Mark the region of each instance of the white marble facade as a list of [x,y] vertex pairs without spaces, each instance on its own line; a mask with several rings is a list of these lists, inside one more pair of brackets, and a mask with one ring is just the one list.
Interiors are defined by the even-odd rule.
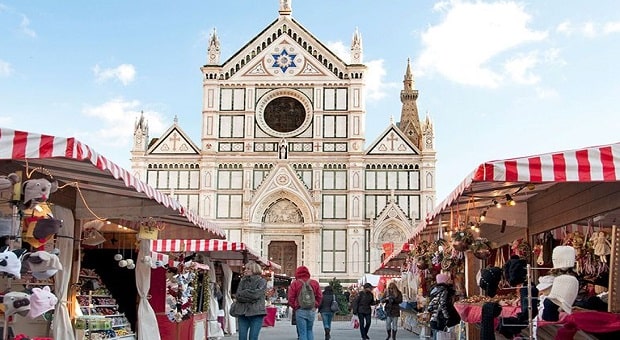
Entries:
[[283,265],[286,273],[291,274],[297,265],[305,265],[325,283],[335,276],[344,282],[354,282],[364,274],[377,268],[380,263],[384,242],[393,242],[398,249],[415,226],[435,204],[435,156],[433,127],[429,117],[419,120],[416,100],[418,96],[409,64],[403,63],[404,79],[401,92],[402,110],[399,123],[387,122],[385,130],[371,142],[367,142],[365,134],[366,114],[364,92],[365,66],[362,59],[362,38],[356,28],[353,36],[349,63],[338,58],[297,22],[292,19],[291,1],[281,1],[276,21],[266,28],[256,27],[259,34],[221,64],[220,41],[214,30],[209,40],[206,64],[202,66],[203,92],[201,118],[190,112],[183,116],[183,124],[203,123],[200,141],[192,141],[176,119],[166,132],[149,140],[147,121],[140,117],[135,126],[134,146],[131,152],[133,172],[155,187],[174,196],[184,204],[222,227],[230,240],[244,242]]

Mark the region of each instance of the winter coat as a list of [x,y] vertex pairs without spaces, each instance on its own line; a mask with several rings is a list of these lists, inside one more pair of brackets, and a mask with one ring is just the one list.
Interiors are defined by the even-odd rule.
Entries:
[[335,295],[331,292],[326,292],[324,291],[320,305],[318,309],[319,312],[322,313],[328,312],[332,312],[331,307],[332,302],[334,299]]
[[235,313],[239,315],[250,316],[266,315],[265,300],[265,295],[267,284],[266,280],[261,275],[251,275],[242,277],[238,286],[236,294],[236,304]]
[[394,295],[388,295],[390,291],[386,290],[386,292],[383,296],[381,301],[385,303],[384,309],[388,317],[400,317],[400,304],[403,300],[402,293],[398,292]]
[[453,305],[453,299],[455,294],[455,290],[451,284],[436,284],[431,290],[427,311],[430,315],[430,328],[437,330],[444,330],[445,327],[452,327],[460,322],[460,317]]
[[296,310],[300,308],[298,300],[299,295],[304,282],[309,280],[309,283],[312,288],[314,292],[315,300],[315,308],[318,308],[320,306],[322,298],[322,294],[319,283],[315,280],[310,278],[310,273],[307,267],[301,266],[297,268],[295,275],[295,279],[290,285],[288,291],[288,305],[292,307],[293,310]]
[[371,314],[372,312],[371,306],[376,305],[378,302],[374,297],[373,293],[365,290],[359,292],[357,296],[352,305],[353,314]]

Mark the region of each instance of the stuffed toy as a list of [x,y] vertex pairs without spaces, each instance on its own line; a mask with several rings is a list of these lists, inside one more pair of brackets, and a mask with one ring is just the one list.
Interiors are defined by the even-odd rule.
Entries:
[[46,202],[49,198],[51,193],[57,191],[58,187],[58,181],[51,182],[43,178],[38,179],[33,179],[23,182],[22,187],[22,196],[21,201],[19,205],[20,210],[33,209],[38,203]]
[[45,286],[42,288],[33,288],[32,293],[30,297],[30,310],[27,316],[33,319],[49,311],[54,309],[58,301],[57,297],[51,292],[49,286]]
[[10,251],[7,246],[4,251],[0,252],[0,272],[3,272],[13,276],[14,278],[19,279],[21,278],[21,262],[19,258],[23,255],[25,249],[21,249]]
[[57,270],[62,270],[62,265],[57,255],[46,251],[36,251],[36,252],[24,255],[24,263],[27,263],[33,275],[36,279],[41,280],[47,279],[55,275],[59,271]]
[[26,293],[22,292],[16,292],[12,291],[5,294],[3,300],[5,315],[8,316],[18,313],[22,316],[26,316],[30,308],[30,295]]
[[14,173],[10,173],[9,175],[5,176],[0,176],[0,191],[3,191],[12,189],[14,185],[20,181],[20,179],[18,175]]
[[31,209],[27,209],[23,211],[23,224],[22,233],[23,241],[27,242],[36,249],[42,248],[59,230],[62,225],[62,221],[53,217],[51,209],[48,203],[44,202],[38,204]]

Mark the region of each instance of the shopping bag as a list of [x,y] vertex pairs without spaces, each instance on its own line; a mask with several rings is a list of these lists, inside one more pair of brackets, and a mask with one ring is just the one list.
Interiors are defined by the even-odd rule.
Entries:
[[359,320],[358,316],[357,315],[353,315],[351,319],[351,327],[355,329],[358,329],[360,327]]
[[456,340],[456,333],[436,330],[437,334],[436,339],[439,340]]
[[387,317],[386,313],[383,306],[382,307],[381,305],[376,308],[376,317],[381,320],[385,320]]

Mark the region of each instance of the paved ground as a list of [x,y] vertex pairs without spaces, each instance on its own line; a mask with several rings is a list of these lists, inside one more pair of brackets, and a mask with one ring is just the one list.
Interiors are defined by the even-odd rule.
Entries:
[[[265,327],[261,330],[260,339],[275,340],[296,340],[296,327],[291,324],[289,319],[282,319],[277,321],[275,327]],[[359,329],[351,329],[349,321],[333,321],[331,335],[332,340],[346,340],[361,339]],[[370,340],[384,340],[387,335],[385,328],[385,322],[377,319],[373,318],[369,334]],[[324,340],[324,332],[321,321],[316,320],[314,323],[314,340]],[[411,332],[401,329],[397,331],[397,340],[419,339],[417,335]],[[239,336],[235,334],[232,339]]]

